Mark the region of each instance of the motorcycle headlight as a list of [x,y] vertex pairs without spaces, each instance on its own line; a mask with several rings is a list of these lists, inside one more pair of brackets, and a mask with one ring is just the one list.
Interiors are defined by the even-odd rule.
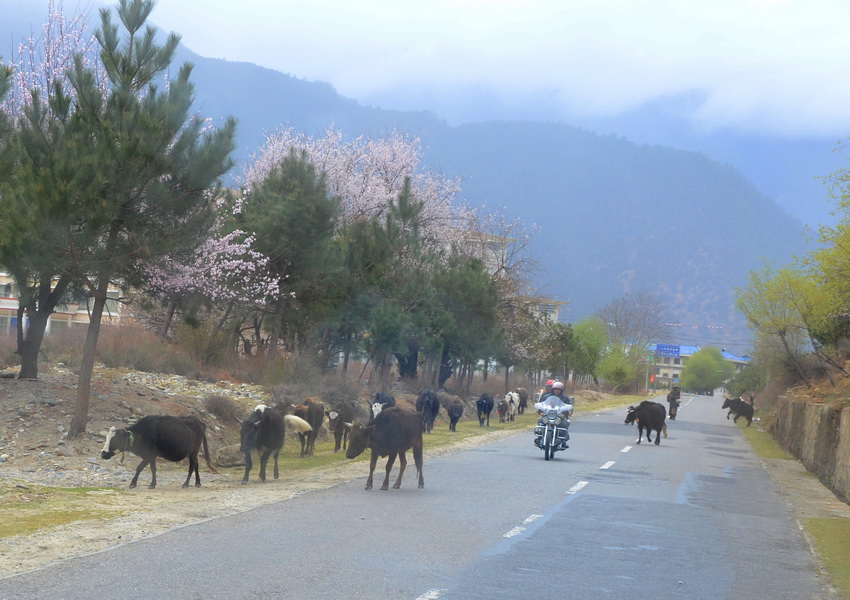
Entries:
[[547,413],[547,418],[550,420],[556,420],[558,417],[558,411],[553,409],[550,409]]

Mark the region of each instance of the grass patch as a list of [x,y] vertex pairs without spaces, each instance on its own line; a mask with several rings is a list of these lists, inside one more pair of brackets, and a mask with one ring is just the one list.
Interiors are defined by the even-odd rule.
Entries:
[[838,518],[810,518],[803,521],[804,526],[814,540],[814,545],[826,568],[832,583],[844,598],[850,598],[850,521]]
[[12,483],[1,483],[0,488],[0,537],[6,537],[29,534],[39,530],[52,528],[69,523],[86,520],[109,518],[128,512],[123,508],[112,508],[107,498],[119,499],[121,492],[111,488],[58,488],[43,486],[22,486]]
[[792,460],[794,457],[783,449],[773,437],[766,431],[759,427],[754,426],[746,427],[746,420],[740,419],[738,425],[742,430],[744,435],[758,456],[762,458],[783,459]]

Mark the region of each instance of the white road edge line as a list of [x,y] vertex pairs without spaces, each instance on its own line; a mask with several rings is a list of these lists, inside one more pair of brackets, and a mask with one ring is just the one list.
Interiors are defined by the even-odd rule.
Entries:
[[615,461],[609,461],[600,467],[600,469],[605,470],[609,469],[611,467],[615,464]]
[[584,488],[590,482],[586,481],[581,481],[575,485],[566,492],[568,494],[575,494]]

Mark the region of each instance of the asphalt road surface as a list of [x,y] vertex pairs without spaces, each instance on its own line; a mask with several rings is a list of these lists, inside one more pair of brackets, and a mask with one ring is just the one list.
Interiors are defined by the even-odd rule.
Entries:
[[716,398],[684,396],[677,420],[668,423],[669,435],[659,444],[635,444],[637,428],[623,424],[624,408],[581,417],[572,423],[570,448],[547,463],[529,433],[429,461],[426,437],[424,489],[417,489],[412,459],[400,490],[379,491],[363,491],[368,465],[356,480],[231,517],[213,520],[0,581],[0,598],[53,599],[368,599],[553,599],[800,600],[833,598],[817,573],[816,564],[789,508]]

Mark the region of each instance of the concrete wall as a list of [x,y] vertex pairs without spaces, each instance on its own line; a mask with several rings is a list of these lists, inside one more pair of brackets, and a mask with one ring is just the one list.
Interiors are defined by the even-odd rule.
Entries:
[[801,461],[806,468],[815,475],[840,498],[846,502],[850,502],[850,408],[833,405],[797,402],[784,398],[780,398],[777,407],[777,418],[773,428],[774,435],[782,447]]

